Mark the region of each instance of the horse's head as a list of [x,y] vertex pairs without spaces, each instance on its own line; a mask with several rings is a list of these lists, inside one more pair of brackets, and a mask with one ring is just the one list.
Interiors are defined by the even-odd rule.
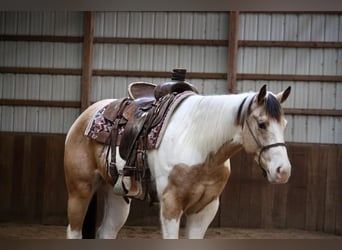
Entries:
[[284,91],[276,95],[266,91],[266,85],[264,85],[256,95],[248,100],[244,117],[242,128],[242,138],[243,146],[247,153],[253,154],[257,163],[262,170],[265,177],[272,183],[286,183],[290,177],[291,171],[291,165],[288,158],[287,151],[284,141],[284,133],[287,122],[284,117],[283,111],[281,105],[287,98],[290,94],[291,88],[289,87]]

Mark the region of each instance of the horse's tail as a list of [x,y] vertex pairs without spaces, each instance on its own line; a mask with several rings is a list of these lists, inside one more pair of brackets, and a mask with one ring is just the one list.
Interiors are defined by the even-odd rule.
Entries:
[[96,229],[97,201],[97,196],[95,192],[89,204],[88,208],[84,221],[82,231],[83,239],[95,239],[96,235]]

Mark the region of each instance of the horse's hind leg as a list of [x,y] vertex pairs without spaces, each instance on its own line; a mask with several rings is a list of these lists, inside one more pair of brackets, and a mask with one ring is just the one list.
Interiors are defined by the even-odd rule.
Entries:
[[82,239],[82,228],[85,215],[90,201],[94,193],[94,189],[91,184],[85,183],[78,183],[76,190],[69,190],[68,207],[68,216],[69,224],[67,230],[67,238],[72,239]]
[[104,195],[104,213],[102,221],[98,231],[98,237],[104,239],[115,239],[119,231],[126,221],[130,210],[130,204],[126,202],[126,201],[123,197],[115,195],[110,185],[106,185],[103,187]]
[[208,227],[214,218],[217,212],[219,206],[219,202],[218,198],[217,198],[210,203],[199,212],[197,213],[188,215],[186,221],[186,234],[187,238],[192,239],[200,239],[204,238],[204,236]]

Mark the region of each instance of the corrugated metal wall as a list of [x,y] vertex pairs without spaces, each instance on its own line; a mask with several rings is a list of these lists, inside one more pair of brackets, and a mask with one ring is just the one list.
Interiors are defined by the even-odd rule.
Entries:
[[[228,36],[229,18],[228,13],[154,12],[97,12],[94,16],[94,37],[111,37],[227,40]],[[102,69],[156,71],[170,71],[174,68],[186,68],[191,72],[223,73],[227,72],[227,60],[228,54],[226,46],[153,45],[149,44],[114,44],[94,43],[93,69]],[[322,41],[342,41],[342,15],[334,14],[262,14],[241,13],[239,23],[239,40]],[[342,49],[302,48],[286,48],[238,47],[238,73],[297,74],[320,75],[342,75]],[[82,43],[20,42],[0,41],[0,66],[33,67],[81,68],[82,50]],[[15,99],[60,100],[80,101],[80,76],[8,74],[0,74],[0,98]],[[69,36],[83,36],[83,15],[79,12],[0,12],[0,34],[54,35]],[[72,108],[24,107],[0,106],[0,131],[66,133],[71,124],[79,114],[79,109]],[[342,83],[325,82],[257,81],[238,81],[237,88],[239,92],[259,89],[262,84],[267,83],[271,91],[280,91],[289,85],[293,86],[293,92],[285,106],[291,108],[342,109]],[[286,141],[324,143],[342,143],[342,117],[288,115],[289,124],[286,133]],[[161,78],[105,77],[93,76],[92,101],[108,98],[116,98],[125,96],[128,83],[139,80],[157,83],[168,80]],[[203,94],[222,94],[227,92],[226,80],[190,79]]]
[[[82,50],[82,44],[78,43],[27,42],[0,41],[0,66],[13,67],[20,67],[81,68]],[[17,74],[0,74],[0,98],[13,99],[57,100],[80,101],[80,76]],[[83,36],[83,14],[79,12],[43,12],[0,12],[0,34],[21,35],[47,35],[70,36]],[[0,126],[0,131],[36,132],[49,133],[66,133],[79,114],[80,110],[73,108],[64,108],[8,106],[0,106],[1,121]]]
[[[342,16],[334,14],[240,14],[239,40],[302,41],[311,41],[342,42]],[[342,75],[342,49],[318,48],[278,48],[240,47],[238,53],[238,73],[288,74],[309,75]],[[342,109],[342,88],[341,83],[324,82],[258,81],[239,81],[237,88],[239,92],[257,89],[267,82],[270,91],[277,92],[291,85],[293,91],[289,99],[285,104],[285,108]],[[342,117],[288,115],[287,118],[289,122],[286,134],[287,141],[317,143],[342,143]]]
[[[95,14],[94,27],[94,37],[146,38],[187,39],[228,40],[228,13],[200,13],[184,12],[180,13],[168,12],[147,12],[143,13],[139,12],[99,12]],[[136,70],[147,71],[171,71],[175,68],[185,68],[190,72],[223,73],[227,72],[227,47],[174,45],[125,44],[94,44],[94,69]],[[98,100],[102,98],[115,97],[121,97],[127,94],[127,86],[130,82],[138,80],[159,83],[167,81],[169,79],[152,78],[102,77],[93,77],[93,91],[92,100]],[[226,92],[226,80],[208,80],[192,79],[192,83],[196,85],[202,93],[209,94],[221,94]]]

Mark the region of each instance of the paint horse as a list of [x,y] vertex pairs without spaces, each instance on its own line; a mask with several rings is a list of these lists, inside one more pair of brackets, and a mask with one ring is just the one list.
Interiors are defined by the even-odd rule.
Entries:
[[[179,105],[172,115],[168,123],[162,140],[158,148],[147,151],[147,157],[151,175],[155,182],[160,205],[160,218],[163,238],[179,238],[180,217],[186,215],[186,238],[203,238],[219,207],[219,197],[225,187],[231,171],[229,159],[242,148],[253,156],[265,176],[270,183],[287,183],[291,173],[291,167],[284,142],[284,131],[287,123],[281,105],[287,98],[291,91],[290,87],[277,94],[266,91],[266,85],[256,92],[227,95],[204,96],[195,94],[188,97]],[[90,201],[95,191],[101,188],[104,194],[104,215],[97,232],[99,238],[115,238],[128,217],[130,205],[122,196],[115,195],[106,168],[106,156],[102,145],[83,135],[89,121],[96,111],[114,100],[102,100],[92,105],[81,114],[71,127],[66,137],[64,164],[68,195],[68,217],[67,238],[82,238],[82,225]],[[117,166],[123,166],[126,162],[116,153],[116,162]]]

